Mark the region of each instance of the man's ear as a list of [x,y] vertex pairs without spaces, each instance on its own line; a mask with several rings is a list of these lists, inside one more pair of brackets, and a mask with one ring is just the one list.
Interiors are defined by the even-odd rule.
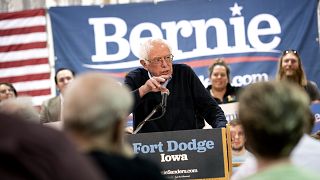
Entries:
[[144,67],[143,68],[147,70],[147,64],[145,60],[140,60],[140,64]]

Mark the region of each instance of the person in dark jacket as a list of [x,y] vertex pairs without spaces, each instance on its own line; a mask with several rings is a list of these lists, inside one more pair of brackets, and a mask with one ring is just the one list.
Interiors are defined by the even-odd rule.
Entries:
[[198,77],[189,66],[182,64],[173,64],[173,55],[170,47],[166,41],[162,39],[150,39],[142,44],[140,55],[140,62],[143,68],[138,68],[128,73],[124,82],[131,90],[134,97],[133,118],[133,125],[135,130],[143,120],[152,112],[153,108],[162,102],[163,94],[169,94],[167,98],[166,107],[154,114],[151,118],[153,121],[146,122],[139,132],[156,132],[180,130],[186,130],[202,128],[198,126],[196,114],[205,119],[212,127],[217,128],[225,127],[227,122],[224,113],[202,84]]
[[212,84],[208,86],[207,89],[210,93],[213,98],[219,103],[217,104],[223,104],[227,103],[236,102],[239,89],[241,89],[239,87],[235,87],[230,84],[230,69],[227,64],[226,64],[222,58],[219,58],[214,60],[213,64],[209,67],[209,78]]

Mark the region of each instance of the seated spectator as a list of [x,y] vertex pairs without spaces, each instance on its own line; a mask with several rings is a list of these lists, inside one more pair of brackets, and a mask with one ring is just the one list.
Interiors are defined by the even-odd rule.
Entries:
[[92,158],[97,165],[104,172],[112,179],[126,180],[127,179],[164,179],[160,172],[160,170],[157,166],[150,162],[134,155],[130,145],[125,140],[125,133],[123,129],[128,115],[132,105],[133,99],[128,89],[102,73],[89,73],[78,76],[68,88],[65,94],[64,108],[65,107],[63,116],[64,120],[64,129],[70,136],[78,146],[80,150]]
[[219,104],[229,103],[237,101],[237,94],[239,90],[239,87],[235,87],[231,86],[230,81],[230,69],[226,63],[221,58],[215,59],[213,64],[209,67],[209,78],[211,82],[211,86],[210,84],[207,88],[211,95],[217,102]]
[[56,86],[60,93],[59,95],[49,99],[49,100],[43,102],[40,113],[40,119],[41,123],[50,123],[54,126],[57,124],[57,127],[59,127],[61,123],[55,123],[54,122],[62,121],[61,120],[63,108],[63,96],[65,91],[68,86],[73,80],[75,76],[75,72],[70,69],[64,68],[63,68],[56,70],[55,81]]
[[16,90],[12,84],[10,83],[4,82],[0,82],[0,102],[6,99],[13,98],[17,97],[18,95]]
[[7,114],[0,112],[0,175],[1,179],[18,180],[18,179],[49,180],[101,180],[101,174],[91,163],[88,159],[78,153],[72,144],[66,138],[62,133],[42,126],[38,124],[32,123],[24,120],[21,115],[11,114]]
[[282,81],[284,80],[289,81],[295,83],[304,89],[307,93],[311,101],[310,100],[311,103],[320,101],[320,95],[319,90],[316,84],[312,81],[308,81],[305,74],[300,56],[296,50],[285,50],[280,57],[279,61],[278,62],[278,68],[277,72],[276,77],[277,80]]
[[242,126],[238,120],[234,119],[229,122],[230,126],[231,141],[232,155],[232,162],[233,166],[232,170],[233,174],[238,168],[246,159],[248,157],[252,154],[246,150],[245,145],[245,141],[246,141]]
[[305,93],[299,88],[296,85],[285,82],[265,82],[251,85],[244,90],[239,99],[239,119],[243,126],[244,131],[246,135],[246,144],[249,150],[253,153],[257,160],[257,173],[251,176],[244,178],[249,180],[262,179],[311,179],[309,180],[320,179],[320,176],[314,172],[297,166],[291,163],[289,159],[290,154],[302,136],[310,121],[309,99]]

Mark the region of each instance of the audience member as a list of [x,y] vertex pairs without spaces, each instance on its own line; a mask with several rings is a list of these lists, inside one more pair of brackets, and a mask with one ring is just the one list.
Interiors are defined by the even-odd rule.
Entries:
[[0,112],[4,114],[12,115],[16,115],[18,117],[24,120],[33,122],[38,123],[40,123],[39,115],[36,109],[33,107],[31,97],[18,97],[16,98],[12,98],[5,101],[0,102]]
[[[320,172],[320,167],[318,162],[320,162],[320,151],[315,151],[315,149],[320,149],[320,142],[310,137],[310,135],[309,135],[312,131],[313,126],[315,121],[314,120],[314,116],[310,110],[309,114],[310,112],[309,124],[308,121],[304,129],[306,129],[305,133],[300,140],[290,155],[290,159],[293,164],[300,167],[312,170],[318,172]],[[233,175],[231,178],[233,180],[238,180],[245,179],[249,176],[253,174],[257,171],[257,165],[256,158],[253,156],[249,156],[246,160]]]
[[278,64],[278,68],[276,76],[277,81],[278,80],[285,80],[296,83],[300,86],[305,89],[312,103],[320,100],[320,94],[317,86],[314,82],[310,81],[307,80],[303,67],[301,59],[297,51],[295,50],[285,50],[280,57]]
[[231,143],[232,153],[232,162],[233,166],[232,170],[233,174],[238,168],[251,154],[251,153],[246,150],[245,145],[245,140],[246,142],[244,131],[243,133],[243,128],[239,121],[235,119],[229,122],[230,126]]
[[64,127],[78,146],[80,150],[89,155],[102,170],[112,179],[117,179],[121,180],[130,179],[164,179],[158,167],[150,162],[134,155],[130,145],[125,140],[125,134],[123,130],[132,104],[132,97],[128,89],[122,86],[114,80],[101,73],[89,73],[78,76],[68,88],[65,95]]
[[210,97],[210,95],[197,76],[189,66],[182,64],[172,64],[173,58],[171,48],[164,39],[150,39],[143,43],[140,52],[140,62],[143,68],[139,68],[129,72],[125,79],[125,83],[132,91],[134,97],[133,120],[134,130],[142,122],[157,105],[161,103],[161,99],[163,93],[169,93],[166,104],[166,111],[162,117],[163,111],[156,113],[152,116],[152,119],[158,118],[157,120],[149,121],[143,126],[140,132],[152,132],[163,131],[184,130],[202,128],[198,126],[196,114],[205,119],[212,127],[216,128],[225,127],[227,122],[223,112],[214,99]]
[[12,84],[7,82],[0,82],[0,102],[6,99],[10,99],[11,98],[17,97],[18,95],[16,90]]
[[[25,120],[21,115],[11,114],[0,112],[0,178],[13,180],[24,179],[59,180],[73,179],[80,180],[101,180],[102,178],[100,173],[88,159],[78,153],[72,144],[66,138],[63,134],[59,132]],[[30,113],[26,113],[28,116]]]
[[215,59],[213,64],[209,67],[209,78],[211,82],[211,86],[210,84],[207,88],[211,95],[217,102],[219,104],[229,103],[237,101],[237,94],[239,90],[239,87],[237,87],[231,86],[230,81],[230,69],[223,59],[219,58]]
[[262,83],[257,83],[249,86],[240,94],[239,103],[239,119],[243,126],[246,137],[247,146],[257,159],[257,173],[244,179],[248,179],[319,179],[320,176],[309,170],[302,168],[290,163],[289,156],[292,151],[302,136],[307,127],[309,129],[310,118],[309,99],[305,93],[296,85],[286,82],[264,82]]
[[56,122],[61,120],[62,112],[64,108],[62,108],[63,104],[63,98],[65,90],[69,84],[73,81],[75,74],[71,69],[63,68],[56,70],[55,81],[56,87],[57,87],[60,93],[59,95],[48,100],[43,103],[41,107],[40,118],[41,123],[45,123]]

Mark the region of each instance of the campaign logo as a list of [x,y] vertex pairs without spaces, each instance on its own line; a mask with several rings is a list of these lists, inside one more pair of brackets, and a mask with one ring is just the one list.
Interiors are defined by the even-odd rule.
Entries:
[[[135,25],[129,31],[127,22],[123,19],[119,17],[93,17],[88,19],[88,22],[93,29],[95,42],[95,51],[91,58],[93,64],[82,64],[86,68],[107,70],[131,68],[140,66],[138,58],[126,61],[122,61],[128,58],[131,52],[135,57],[139,57],[139,49],[140,43],[151,37],[140,37],[143,32],[148,31],[153,37],[160,38],[166,37],[166,39],[172,47],[175,56],[174,61],[179,61],[186,60],[198,57],[223,56],[230,54],[239,54],[238,58],[232,60],[228,63],[259,61],[276,61],[280,51],[276,49],[281,41],[281,26],[277,18],[271,14],[258,14],[249,20],[248,26],[245,26],[245,18],[241,12],[245,8],[234,3],[233,7],[228,7],[232,14],[227,23],[221,18],[215,17],[207,19],[185,20],[162,22],[160,26],[152,22],[142,22]],[[179,43],[179,37],[188,38],[195,37],[193,42],[195,48],[188,51],[180,48],[184,46]],[[260,53],[258,52],[272,53],[272,56],[241,57],[241,54]],[[215,39],[208,39],[206,34],[213,29],[216,31]],[[207,42],[215,40],[216,47],[209,47]],[[268,36],[268,41],[262,41],[261,36]],[[206,61],[200,61],[201,66],[207,66]],[[262,23],[267,24],[266,27],[258,27]],[[108,29],[112,30],[113,34],[108,34]],[[117,48],[108,48],[109,45]],[[129,38],[124,37],[129,33]],[[229,41],[233,41],[231,46]],[[233,36],[227,35],[232,33]],[[232,28],[233,32],[230,32]]]

